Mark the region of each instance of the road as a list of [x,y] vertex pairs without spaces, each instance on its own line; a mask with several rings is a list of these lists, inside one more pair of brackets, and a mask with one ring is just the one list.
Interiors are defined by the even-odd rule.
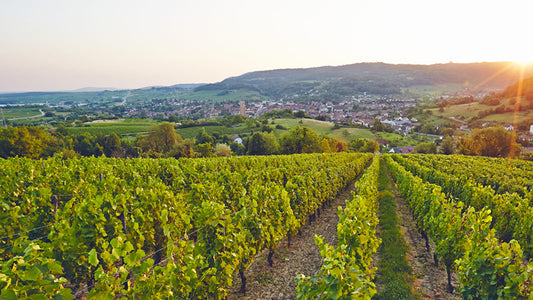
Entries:
[[129,90],[127,95],[122,98],[123,101],[119,104],[117,105],[122,105],[122,106],[126,105],[126,101],[128,97],[132,96],[131,90]]
[[468,124],[467,122],[460,120],[454,117],[449,117],[450,120],[451,118],[451,120],[459,122],[466,125]]

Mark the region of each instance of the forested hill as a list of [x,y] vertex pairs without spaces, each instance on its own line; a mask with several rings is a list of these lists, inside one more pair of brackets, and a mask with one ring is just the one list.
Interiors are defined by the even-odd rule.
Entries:
[[[306,94],[322,94],[328,91],[333,91],[338,95],[352,95],[364,92],[371,94],[398,94],[405,88],[416,86],[432,86],[444,84],[462,84],[467,83],[471,87],[481,87],[494,90],[501,90],[519,80],[519,65],[511,62],[485,62],[460,64],[454,63],[427,65],[416,65],[376,63],[362,63],[340,66],[330,66],[301,69],[284,69],[252,72],[226,79],[218,83],[210,84],[196,88],[196,91],[209,91],[248,90],[258,92],[263,95],[276,98]],[[529,66],[525,72],[527,77],[533,76],[533,66]]]
[[533,77],[529,78],[525,79],[521,82],[523,83],[518,82],[508,87],[500,94],[501,98],[508,98],[515,97],[519,94],[518,92],[519,88],[521,88],[520,95],[528,100],[533,101]]

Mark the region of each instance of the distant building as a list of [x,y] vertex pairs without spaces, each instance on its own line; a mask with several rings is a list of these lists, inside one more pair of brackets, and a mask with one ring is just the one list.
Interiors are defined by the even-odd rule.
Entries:
[[390,150],[389,153],[393,153],[406,154],[410,153],[414,150],[415,146],[405,146],[403,147],[395,147]]
[[523,147],[522,149],[522,153],[532,153],[533,151],[533,147]]
[[529,134],[523,134],[518,136],[518,140],[523,141],[532,142],[533,140],[533,136]]
[[245,117],[246,117],[246,106],[244,101],[240,101],[240,114]]
[[235,134],[231,136],[231,140],[239,144],[243,144],[243,142],[242,138],[241,138],[237,135]]

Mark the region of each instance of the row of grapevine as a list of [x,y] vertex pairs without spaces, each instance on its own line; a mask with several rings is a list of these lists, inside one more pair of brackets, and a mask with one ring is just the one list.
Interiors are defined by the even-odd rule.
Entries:
[[314,299],[318,298],[325,299],[371,299],[376,292],[373,280],[375,269],[370,267],[372,256],[378,249],[380,241],[376,234],[376,227],[378,223],[377,213],[377,197],[378,193],[377,182],[380,164],[380,157],[375,157],[371,165],[356,183],[357,196],[354,194],[353,200],[348,202],[344,211],[340,207],[338,212],[340,220],[337,228],[338,242],[336,247],[325,243],[322,237],[315,235],[315,242],[319,247],[324,260],[323,266],[318,274],[311,277],[300,275],[297,279],[298,299]]
[[[0,161],[1,180],[0,220],[4,226],[0,230],[2,269],[0,284],[2,295],[8,298],[38,295],[71,297],[71,290],[78,296],[88,293],[90,297],[106,298],[123,297],[133,298],[148,294],[160,297],[189,298],[224,298],[236,272],[243,274],[257,252],[264,248],[273,249],[285,235],[296,233],[310,215],[325,202],[329,201],[364,169],[372,155],[348,154],[319,154],[311,155],[175,160],[85,158],[76,160],[63,160],[59,158],[37,161],[20,158]],[[27,261],[40,261],[35,266]]]
[[407,201],[420,230],[426,233],[435,243],[435,253],[445,265],[448,273],[449,285],[451,290],[450,273],[456,269],[462,286],[461,293],[464,299],[527,299],[531,292],[531,276],[533,268],[529,263],[525,263],[522,251],[516,240],[512,240],[508,243],[499,241],[490,225],[492,218],[488,209],[476,210],[460,201],[449,200],[441,190],[440,186],[425,182],[419,177],[413,175],[388,155],[386,161],[402,195]]
[[418,155],[410,158],[411,159],[426,167],[436,169],[442,172],[456,176],[460,176],[466,174],[476,182],[482,185],[491,187],[497,194],[512,193],[516,193],[522,197],[531,200],[533,196],[533,164],[529,161],[487,157],[452,155]]
[[[443,190],[447,194],[462,201],[467,205],[479,210],[486,208],[491,211],[492,218],[491,227],[495,229],[499,239],[508,242],[512,239],[516,239],[522,247],[527,257],[531,258],[533,254],[533,211],[530,210],[530,205],[529,201],[514,193],[497,194],[490,186],[484,186],[473,181],[468,175],[478,173],[477,169],[472,166],[468,172],[460,173],[454,172],[446,173],[439,170],[443,169],[446,170],[446,167],[442,167],[428,168],[418,163],[420,157],[416,156],[400,156],[394,155],[394,159],[400,163],[409,171],[427,181],[439,185]],[[427,156],[428,160],[432,160],[436,163],[439,159],[443,159],[442,164],[447,165],[447,159],[443,156]],[[460,162],[464,159],[467,161],[472,158],[459,156],[455,158]]]

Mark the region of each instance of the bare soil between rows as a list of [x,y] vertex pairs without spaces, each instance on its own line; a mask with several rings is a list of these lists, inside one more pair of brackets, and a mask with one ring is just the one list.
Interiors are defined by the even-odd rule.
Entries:
[[[275,264],[270,268],[267,260],[268,250],[264,250],[256,255],[254,261],[245,273],[247,279],[246,294],[239,293],[241,282],[240,277],[236,274],[227,299],[296,299],[296,275],[301,274],[308,276],[316,275],[320,270],[323,259],[314,241],[314,235],[320,235],[324,237],[324,241],[332,245],[337,245],[337,226],[339,219],[337,213],[338,206],[345,207],[345,203],[353,198],[352,194],[355,190],[354,183],[350,183],[336,198],[331,205],[321,210],[320,217],[315,221],[302,227],[301,234],[291,237],[291,246],[287,247],[287,238],[283,239],[276,249],[273,259]],[[391,191],[397,201],[397,212],[402,232],[409,247],[407,258],[413,270],[414,282],[414,292],[418,299],[456,299],[460,298],[457,292],[453,294],[447,292],[447,278],[444,266],[435,266],[433,259],[433,245],[431,245],[431,253],[426,250],[425,241],[419,232],[409,208],[399,193],[394,187]],[[457,276],[453,273],[452,282],[455,287],[459,286]],[[380,258],[376,254],[372,266],[378,266]]]
[[234,284],[229,293],[228,299],[294,299],[296,295],[296,275],[301,274],[311,277],[320,271],[323,259],[314,241],[314,235],[324,236],[324,241],[332,245],[336,245],[338,240],[337,235],[337,225],[339,220],[337,210],[339,206],[344,208],[347,200],[353,199],[352,191],[356,191],[353,182],[337,196],[330,206],[321,209],[320,217],[315,221],[302,227],[301,234],[291,237],[291,246],[287,247],[287,238],[284,238],[277,248],[273,257],[274,263],[271,268],[267,262],[268,250],[263,251],[256,255],[254,261],[245,273],[247,280],[246,295],[239,293],[241,282],[239,277],[235,275]]
[[[407,255],[407,259],[413,270],[415,295],[421,299],[459,299],[460,297],[457,291],[453,294],[447,292],[447,275],[444,265],[440,264],[438,268],[435,264],[433,257],[434,249],[434,245],[430,242],[430,252],[427,251],[425,240],[420,233],[417,228],[416,222],[405,201],[399,194],[399,191],[395,188],[391,189],[397,203],[397,211],[402,233],[409,247],[409,251]],[[452,285],[457,289],[459,282],[456,274],[452,274]],[[394,182],[392,178],[389,179]]]

